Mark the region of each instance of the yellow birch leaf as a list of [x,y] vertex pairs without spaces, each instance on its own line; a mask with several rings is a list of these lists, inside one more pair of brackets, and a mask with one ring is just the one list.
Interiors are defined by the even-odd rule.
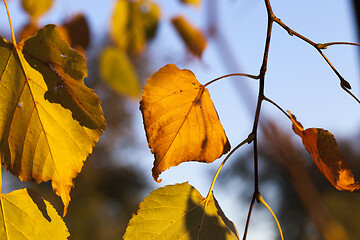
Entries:
[[341,154],[333,134],[326,130],[318,128],[312,128],[304,129],[300,122],[296,120],[295,116],[290,113],[290,116],[293,123],[293,128],[294,132],[302,138],[303,144],[307,150],[311,155],[318,168],[329,181],[335,188],[341,191],[360,191],[360,182],[355,181],[354,177],[346,162],[341,155]]
[[200,240],[239,240],[237,231],[234,224],[226,217],[212,194],[207,202],[196,189],[187,183],[169,185],[155,190],[147,197],[140,204],[138,212],[133,216],[129,223],[123,238],[125,240],[139,239],[144,240],[156,239],[161,240],[191,240],[195,239]]
[[108,83],[110,87],[118,93],[127,95],[136,98],[140,96],[141,89],[136,72],[126,53],[121,50],[111,47],[107,47],[102,53],[100,57],[100,73],[104,81]]
[[180,16],[176,17],[171,20],[174,26],[186,45],[189,51],[196,56],[200,58],[207,45],[207,40],[205,36],[200,29],[195,28],[192,24],[187,21],[183,16]]
[[230,145],[219,119],[207,89],[199,83],[193,73],[188,70],[180,70],[173,64],[168,64],[153,75],[146,83],[140,104],[140,109],[143,115],[144,125],[149,146],[155,157],[154,165],[152,171],[153,176],[156,181],[161,172],[171,167],[187,161],[196,161],[210,163],[217,159],[223,154],[230,150]]
[[25,11],[36,21],[38,18],[49,10],[53,3],[53,1],[51,0],[22,0],[22,6]]
[[50,203],[42,198],[39,194],[28,189],[20,189],[7,194],[1,194],[0,203],[1,201],[0,222],[0,239],[5,240],[63,240],[68,238],[69,234],[68,230],[64,222]]
[[160,16],[160,9],[158,5],[148,0],[131,1],[127,0],[118,0],[115,6],[110,28],[110,35],[119,48],[126,51],[137,54],[143,52],[146,47],[146,42],[155,36]]
[[83,57],[75,51],[61,38],[54,25],[48,25],[41,29],[33,36],[20,42],[15,49],[13,44],[0,37],[0,149],[1,161],[8,170],[17,176],[23,181],[35,180],[37,182],[52,180],[52,187],[56,194],[60,196],[64,204],[64,216],[70,201],[70,191],[73,186],[73,180],[82,169],[83,163],[91,152],[100,135],[105,127],[105,123],[99,99],[92,89],[87,88],[84,84],[83,80],[87,73],[86,63]]

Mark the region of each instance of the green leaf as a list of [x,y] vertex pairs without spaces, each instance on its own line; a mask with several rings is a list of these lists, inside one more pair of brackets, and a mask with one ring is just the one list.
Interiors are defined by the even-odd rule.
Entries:
[[36,20],[42,15],[49,10],[53,3],[53,1],[51,0],[22,0],[22,6],[25,11],[35,20]]
[[141,92],[141,88],[135,71],[126,53],[122,51],[112,47],[107,47],[102,53],[100,59],[100,72],[103,79],[115,91],[120,94],[125,94],[132,97],[138,98]]
[[160,15],[160,9],[156,4],[148,0],[133,1],[123,0],[118,0],[114,12],[111,24],[110,33],[113,39],[119,48],[130,52],[131,53],[140,53],[146,48],[146,41],[151,39],[155,36]]
[[73,186],[73,179],[80,172],[84,162],[94,146],[105,127],[105,122],[98,97],[93,91],[85,86],[83,80],[87,73],[86,63],[83,57],[71,48],[66,42],[62,40],[54,25],[48,25],[38,31],[36,35],[19,43],[17,47],[0,37],[0,148],[1,160],[5,167],[23,181],[34,180],[38,182],[52,180],[52,185],[55,193],[61,197],[65,207],[64,215],[70,200],[70,191]]
[[5,240],[61,240],[66,239],[69,235],[68,229],[63,221],[51,204],[45,200],[37,193],[28,189],[20,189],[7,194],[1,194],[0,229],[0,239]]
[[176,239],[191,240],[195,239],[200,240],[223,240],[238,239],[237,231],[233,223],[227,219],[218,204],[213,195],[211,195],[208,202],[201,195],[196,189],[187,183],[171,185],[160,188],[154,191],[140,204],[140,208],[130,221],[123,239],[126,240],[140,239],[144,240],[151,239],[178,240]]

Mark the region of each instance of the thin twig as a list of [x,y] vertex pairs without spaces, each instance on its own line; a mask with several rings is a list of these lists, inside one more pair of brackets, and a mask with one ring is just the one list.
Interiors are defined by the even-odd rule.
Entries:
[[274,21],[277,23],[286,30],[289,34],[289,35],[298,37],[299,38],[316,48],[317,48],[317,44],[304,36],[298,33],[289,27],[278,18],[276,17],[275,16]]
[[347,45],[360,46],[360,44],[356,43],[348,42],[330,42],[328,43],[319,43],[318,42],[317,47],[321,49],[325,49],[329,46],[334,45]]
[[257,193],[254,192],[253,196],[252,197],[250,205],[248,214],[245,227],[243,238],[243,240],[246,240],[248,230],[251,216],[252,212],[252,211],[256,197]]
[[269,0],[264,0],[267,11],[268,18],[267,27],[267,31],[265,44],[263,57],[262,64],[260,69],[259,78],[259,88],[257,104],[254,120],[252,132],[251,134],[254,136],[253,142],[254,162],[254,193],[250,205],[250,207],[246,222],[246,225],[243,237],[244,240],[246,239],[248,228],[253,207],[256,196],[259,194],[258,165],[258,154],[257,133],[260,115],[262,103],[264,99],[264,95],[265,75],[267,70],[267,66],[271,39],[273,23],[275,18]]
[[344,90],[351,96],[360,104],[360,100],[345,86],[341,83],[342,84],[340,84],[343,90]]
[[332,64],[321,50],[322,49],[320,49],[316,47],[316,48],[320,54],[325,60],[334,72],[338,77],[340,80],[341,84],[343,84],[347,89],[351,89],[351,87],[350,83],[345,80],[342,76]]
[[360,46],[360,44],[345,42],[332,42],[328,43],[320,44],[314,42],[302,35],[298,33],[289,27],[278,18],[274,16],[274,21],[277,23],[287,31],[291,36],[295,36],[301,39],[309,44],[315,48],[328,64],[337,76],[342,84],[346,87],[346,88],[351,89],[350,85],[342,76],[332,64],[322,51],[322,49],[326,49],[327,46],[338,44],[344,44]]

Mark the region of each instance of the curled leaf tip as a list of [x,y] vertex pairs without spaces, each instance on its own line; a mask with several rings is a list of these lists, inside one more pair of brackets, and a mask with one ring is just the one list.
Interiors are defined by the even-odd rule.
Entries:
[[295,115],[291,114],[291,113],[288,109],[287,111],[291,120],[293,124],[294,131],[296,132],[296,130],[304,131],[304,129],[301,123],[297,121]]

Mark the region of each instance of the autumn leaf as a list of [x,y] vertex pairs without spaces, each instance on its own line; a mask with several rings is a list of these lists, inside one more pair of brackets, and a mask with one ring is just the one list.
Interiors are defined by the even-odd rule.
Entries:
[[146,46],[146,42],[154,37],[156,32],[160,15],[160,9],[158,5],[148,0],[133,1],[123,0],[118,0],[115,7],[110,29],[110,34],[119,48],[126,51],[137,54],[143,52]]
[[23,181],[35,180],[37,182],[52,180],[52,187],[56,194],[60,196],[64,204],[64,216],[70,200],[70,191],[73,186],[73,179],[80,172],[84,162],[94,146],[105,127],[105,122],[101,108],[99,99],[92,89],[87,88],[84,84],[83,80],[87,73],[86,63],[83,57],[71,48],[66,42],[62,40],[54,25],[48,25],[38,31],[36,35],[20,42],[16,49],[13,44],[0,37],[0,145],[1,161],[8,170],[17,176]]
[[61,27],[67,36],[68,41],[70,45],[74,48],[79,51],[79,50],[83,51],[87,48],[90,43],[90,29],[87,21],[84,15],[82,14],[78,14],[73,16],[61,26]]
[[17,34],[17,35],[19,39],[23,39],[28,37],[32,35],[37,32],[40,28],[37,23],[31,21],[27,23],[20,29],[20,30]]
[[144,240],[153,239],[166,240],[170,239],[175,240],[179,239],[184,240],[232,240],[239,239],[235,226],[231,221],[227,219],[213,195],[211,195],[208,203],[196,189],[187,183],[181,184],[171,185],[160,188],[154,191],[140,204],[138,212],[132,218],[129,223],[123,238],[125,240],[141,239]]
[[207,40],[205,36],[200,29],[195,28],[192,24],[187,21],[183,16],[180,16],[176,17],[171,20],[174,26],[186,45],[189,51],[196,56],[200,58],[207,45]]
[[302,138],[302,141],[305,147],[312,157],[319,169],[335,188],[341,191],[360,191],[360,183],[355,181],[354,177],[346,162],[341,155],[341,154],[333,134],[326,130],[318,128],[309,128],[304,130],[302,125],[296,119],[294,115],[289,112],[293,125],[294,132]]
[[202,0],[181,0],[182,3],[192,5],[197,6],[197,7],[201,5]]
[[19,240],[63,240],[68,238],[69,234],[68,230],[64,222],[50,203],[42,198],[40,195],[33,191],[28,189],[20,189],[7,194],[1,194],[0,229],[0,239],[5,240],[10,240],[14,239]]
[[132,64],[127,55],[124,51],[111,47],[107,47],[102,53],[100,57],[100,73],[104,81],[114,90],[118,93],[137,98],[140,96],[141,89],[136,72]]
[[196,161],[209,163],[215,160],[225,153],[229,151],[230,145],[220,122],[218,116],[207,89],[199,83],[193,73],[188,70],[180,70],[173,64],[168,64],[153,75],[146,83],[140,104],[140,109],[143,115],[144,125],[149,146],[155,157],[154,165],[152,171],[153,176],[156,182],[161,172],[171,167],[187,161]]
[[[83,14],[78,14],[73,16],[67,21],[63,25],[57,26],[57,30],[58,30],[62,38],[69,43],[71,47],[82,53],[84,55],[86,49],[90,43],[90,30],[86,19]],[[18,33],[19,39],[23,39],[32,35],[37,32],[40,28],[37,23],[31,21],[24,26]]]
[[21,1],[23,9],[29,14],[34,21],[37,21],[38,18],[45,13],[50,9],[53,3],[53,1],[51,0],[23,0]]

